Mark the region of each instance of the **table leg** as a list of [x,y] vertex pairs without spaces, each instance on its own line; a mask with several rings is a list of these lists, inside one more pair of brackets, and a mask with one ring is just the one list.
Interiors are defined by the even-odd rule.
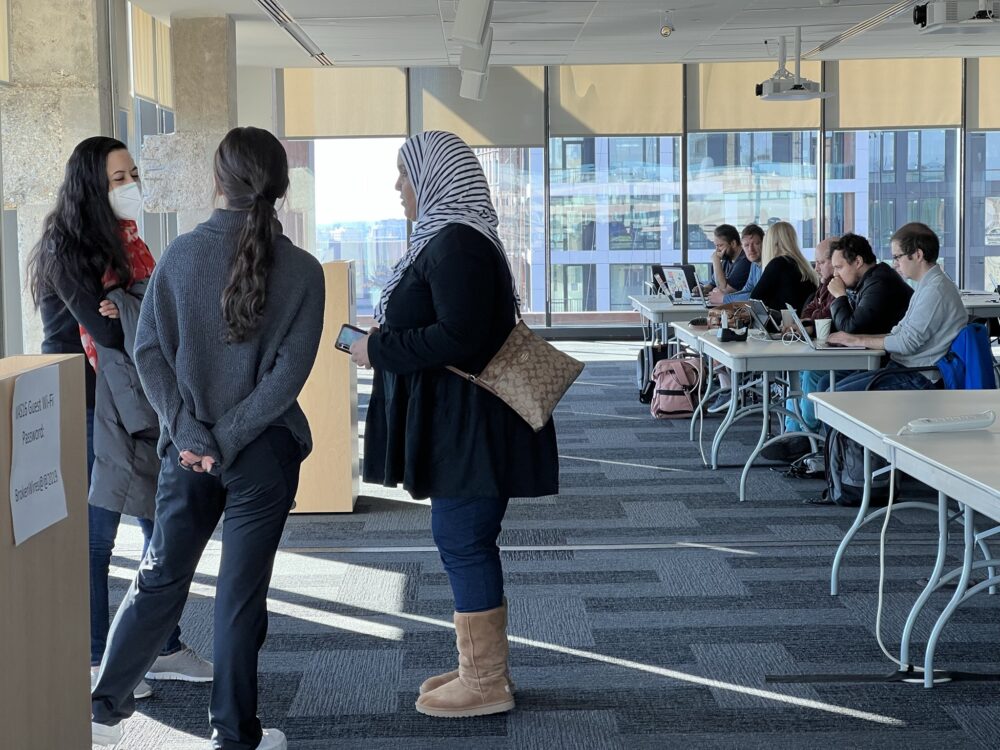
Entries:
[[[702,373],[707,369],[708,373],[702,396],[690,420],[689,433],[689,440],[694,441],[694,432],[696,420],[704,421],[704,413],[707,408],[707,403],[714,377],[714,369],[711,365],[711,359],[707,363],[703,357],[702,362]],[[699,433],[699,448],[701,451],[701,433]]]
[[737,410],[737,404],[741,374],[733,372],[731,375],[730,398],[726,417],[714,435],[711,453],[711,464],[714,471],[718,468],[718,454],[722,439],[726,432],[734,421]]
[[963,538],[964,544],[962,568],[962,572],[954,594],[935,624],[928,641],[925,654],[925,665],[924,684],[925,688],[933,688],[933,661],[937,643],[943,630],[953,613],[965,596],[971,574],[973,553],[975,548],[974,541],[974,512],[970,506],[964,505],[964,519]]
[[937,555],[933,569],[927,584],[915,602],[905,624],[901,637],[900,654],[901,669],[906,670],[910,667],[909,647],[913,628],[922,609],[937,586],[945,564],[948,536],[948,516],[947,509],[948,499],[943,492],[938,492],[938,515],[939,537]]
[[749,473],[752,465],[767,439],[770,426],[770,389],[769,372],[762,371],[762,427],[758,442],[748,458],[741,474],[739,492],[739,499],[742,503],[746,498],[746,485]]
[[863,450],[863,468],[865,479],[862,498],[855,520],[838,547],[833,562],[831,574],[831,597],[839,594],[839,571],[846,548],[865,521],[870,504],[872,489],[872,463],[870,450],[866,446]]

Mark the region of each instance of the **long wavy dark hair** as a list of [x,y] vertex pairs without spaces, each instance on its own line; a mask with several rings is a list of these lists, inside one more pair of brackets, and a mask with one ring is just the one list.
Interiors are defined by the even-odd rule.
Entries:
[[44,220],[41,239],[31,252],[28,263],[28,282],[36,308],[47,294],[51,293],[57,281],[66,277],[77,279],[94,294],[103,292],[103,277],[110,270],[125,287],[131,282],[131,268],[121,234],[120,224],[111,207],[108,195],[107,157],[114,151],[128,149],[120,140],[102,136],[95,136],[84,140],[76,146],[66,164],[64,180],[58,192],[55,208]]
[[287,192],[289,184],[287,155],[281,143],[268,131],[252,127],[240,127],[229,131],[217,149],[214,162],[215,179],[218,192],[225,197],[230,209],[247,211],[246,221],[239,238],[238,248],[233,260],[229,283],[223,292],[222,305],[230,342],[242,342],[253,333],[265,309],[268,275],[273,265],[275,231],[278,227],[274,204]]

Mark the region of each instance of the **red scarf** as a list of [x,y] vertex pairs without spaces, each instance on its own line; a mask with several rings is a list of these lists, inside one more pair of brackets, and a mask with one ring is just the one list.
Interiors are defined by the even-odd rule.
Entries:
[[[132,283],[143,281],[150,277],[156,262],[147,246],[139,236],[136,222],[131,220],[120,220],[120,230],[130,264],[132,279]],[[88,360],[96,372],[98,357],[95,341],[81,324],[80,329],[81,341]],[[119,285],[119,280],[110,268],[105,274],[103,280],[104,289],[109,289]]]

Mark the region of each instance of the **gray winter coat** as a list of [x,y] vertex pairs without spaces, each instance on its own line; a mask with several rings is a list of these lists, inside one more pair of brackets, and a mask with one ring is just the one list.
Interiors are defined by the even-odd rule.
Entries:
[[124,350],[97,345],[98,365],[96,388],[93,438],[95,461],[91,479],[89,502],[95,506],[121,513],[152,520],[155,512],[155,496],[160,463],[156,449],[159,432],[158,418],[145,396],[131,356],[142,298],[146,289],[146,282],[137,282],[129,290],[117,289],[107,293],[107,298],[118,306],[124,337]]

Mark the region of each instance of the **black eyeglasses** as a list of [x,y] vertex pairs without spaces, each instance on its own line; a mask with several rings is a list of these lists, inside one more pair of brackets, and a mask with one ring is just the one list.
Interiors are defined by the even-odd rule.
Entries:
[[893,262],[898,262],[902,257],[908,257],[912,254],[908,253],[902,253],[900,254],[891,254],[891,259],[892,257]]

